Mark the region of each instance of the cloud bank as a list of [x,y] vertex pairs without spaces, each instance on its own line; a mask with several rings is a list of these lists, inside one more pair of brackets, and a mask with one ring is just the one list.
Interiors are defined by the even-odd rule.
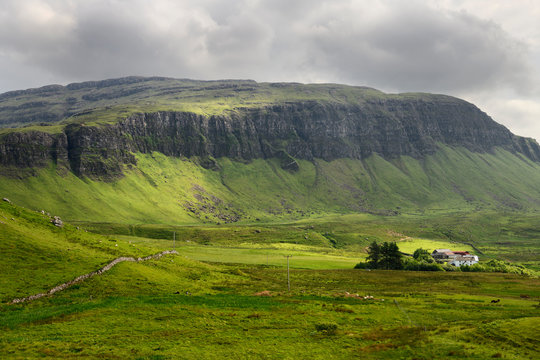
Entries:
[[[239,0],[130,0],[3,0],[0,17],[0,91],[4,91],[40,85],[135,75],[156,75],[199,79],[248,78],[260,81],[334,82],[371,86],[386,91],[421,91],[447,93],[475,100],[488,99],[490,93],[504,101],[514,101],[514,106],[528,119],[536,114],[537,103],[526,109],[527,97],[538,95],[538,71],[534,61],[538,43],[533,33],[521,38],[510,33],[492,18],[502,15],[493,2],[484,2],[482,9],[493,15],[491,20],[475,15],[476,8],[464,1],[335,0],[331,1]],[[524,0],[530,7],[530,12],[537,13],[539,6]],[[516,99],[526,98],[517,106]]]

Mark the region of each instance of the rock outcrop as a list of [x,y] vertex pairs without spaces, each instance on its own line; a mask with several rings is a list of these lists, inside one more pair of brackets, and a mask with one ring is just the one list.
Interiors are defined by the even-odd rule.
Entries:
[[51,219],[51,223],[58,227],[62,227],[64,226],[63,222],[59,216],[55,216]]
[[136,165],[135,152],[147,153],[157,151],[169,156],[186,157],[197,157],[202,165],[209,168],[215,167],[214,158],[225,157],[244,160],[275,157],[281,160],[282,167],[291,171],[298,169],[297,159],[320,158],[326,160],[341,158],[361,159],[375,153],[387,158],[409,155],[418,158],[436,152],[439,143],[454,146],[461,146],[476,152],[489,152],[496,146],[519,153],[534,161],[540,161],[540,147],[534,140],[513,135],[508,129],[494,121],[472,104],[451,97],[430,95],[429,97],[383,97],[366,101],[363,105],[318,101],[299,101],[256,108],[240,108],[223,115],[205,116],[187,112],[166,111],[134,114],[114,124],[94,126],[68,124],[61,133],[52,134],[36,131],[8,133],[0,137],[0,165],[23,168],[45,166],[52,161],[69,169],[77,175],[105,179],[121,177],[124,165]]

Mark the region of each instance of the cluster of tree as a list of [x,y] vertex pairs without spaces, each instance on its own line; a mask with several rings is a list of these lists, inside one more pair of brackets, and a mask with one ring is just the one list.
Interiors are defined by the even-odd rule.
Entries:
[[445,268],[441,265],[435,262],[429,251],[421,248],[419,248],[414,251],[412,258],[407,258],[404,262],[404,270],[417,271],[445,271]]
[[445,267],[435,262],[428,250],[422,249],[420,248],[415,250],[412,257],[404,257],[400,251],[398,245],[394,242],[386,242],[379,244],[372,242],[368,249],[368,256],[366,262],[357,264],[354,268],[374,269],[397,270],[424,271],[446,271]]
[[367,263],[360,263],[355,266],[355,268],[383,269],[390,270],[398,270],[403,269],[403,256],[399,250],[399,248],[395,242],[385,242],[380,245],[373,240],[368,249]]
[[415,250],[412,257],[404,257],[399,248],[395,242],[386,242],[379,244],[373,241],[368,248],[368,256],[365,262],[358,263],[355,267],[357,269],[374,269],[397,270],[424,271],[452,271],[475,272],[491,272],[512,273],[532,276],[533,272],[521,265],[508,263],[508,262],[497,260],[491,260],[481,264],[479,263],[470,266],[466,265],[459,267],[446,264],[438,264],[432,257],[428,250],[420,248]]

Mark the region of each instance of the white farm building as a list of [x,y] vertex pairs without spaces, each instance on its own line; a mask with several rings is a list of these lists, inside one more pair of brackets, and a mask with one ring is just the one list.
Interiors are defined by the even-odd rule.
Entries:
[[431,256],[439,263],[447,263],[454,266],[459,267],[463,265],[471,265],[476,264],[479,260],[477,255],[473,255],[466,251],[453,251],[449,249],[437,249],[432,252]]

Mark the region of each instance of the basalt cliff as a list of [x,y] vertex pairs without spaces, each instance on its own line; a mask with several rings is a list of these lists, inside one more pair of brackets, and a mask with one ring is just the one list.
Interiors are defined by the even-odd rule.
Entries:
[[[0,96],[0,114],[8,114],[1,121],[7,126],[14,123],[17,106],[11,106],[12,111],[4,104],[22,97],[27,100],[18,105],[20,122],[38,121],[41,126],[4,129],[0,134],[0,165],[11,170],[44,167],[53,162],[77,175],[107,180],[121,177],[125,165],[136,165],[135,153],[160,152],[168,156],[193,158],[206,168],[217,167],[214,159],[224,157],[246,162],[258,158],[279,158],[282,167],[293,172],[298,169],[297,159],[323,159],[327,161],[342,158],[363,159],[375,153],[389,160],[404,155],[419,159],[435,152],[440,144],[462,147],[474,152],[489,152],[498,147],[523,156],[535,162],[540,162],[540,147],[535,140],[514,135],[472,104],[449,96],[425,94],[388,95],[360,88],[333,86],[333,96],[326,97],[318,94],[328,91],[329,85],[259,84],[252,82],[231,82],[199,85],[201,98],[208,99],[209,95],[224,101],[237,98],[245,99],[250,92],[261,95],[264,89],[271,89],[274,94],[293,88],[315,92],[316,97],[292,97],[258,103],[251,102],[230,106],[215,113],[196,111],[161,109],[149,105],[150,111],[135,111],[121,115],[114,121],[103,122],[84,120],[96,112],[95,103],[107,99],[134,103],[133,93],[140,94],[145,91],[121,90],[127,80],[118,80],[103,85],[98,82],[64,87],[48,87],[41,90],[40,96],[49,95],[46,99],[32,102],[32,91],[9,93]],[[60,90],[69,103],[79,104],[80,114],[74,114],[67,108],[63,110],[67,120],[51,113],[52,105],[43,107],[42,112],[27,113],[30,107],[50,103],[50,97],[57,98]],[[168,87],[168,95],[189,92],[192,101],[196,88],[195,84],[191,89]],[[95,91],[112,87],[115,91],[108,95]],[[128,84],[146,84],[140,78]],[[154,83],[166,80],[151,78]],[[348,95],[340,97],[340,89]],[[79,98],[70,95],[75,91]]]

